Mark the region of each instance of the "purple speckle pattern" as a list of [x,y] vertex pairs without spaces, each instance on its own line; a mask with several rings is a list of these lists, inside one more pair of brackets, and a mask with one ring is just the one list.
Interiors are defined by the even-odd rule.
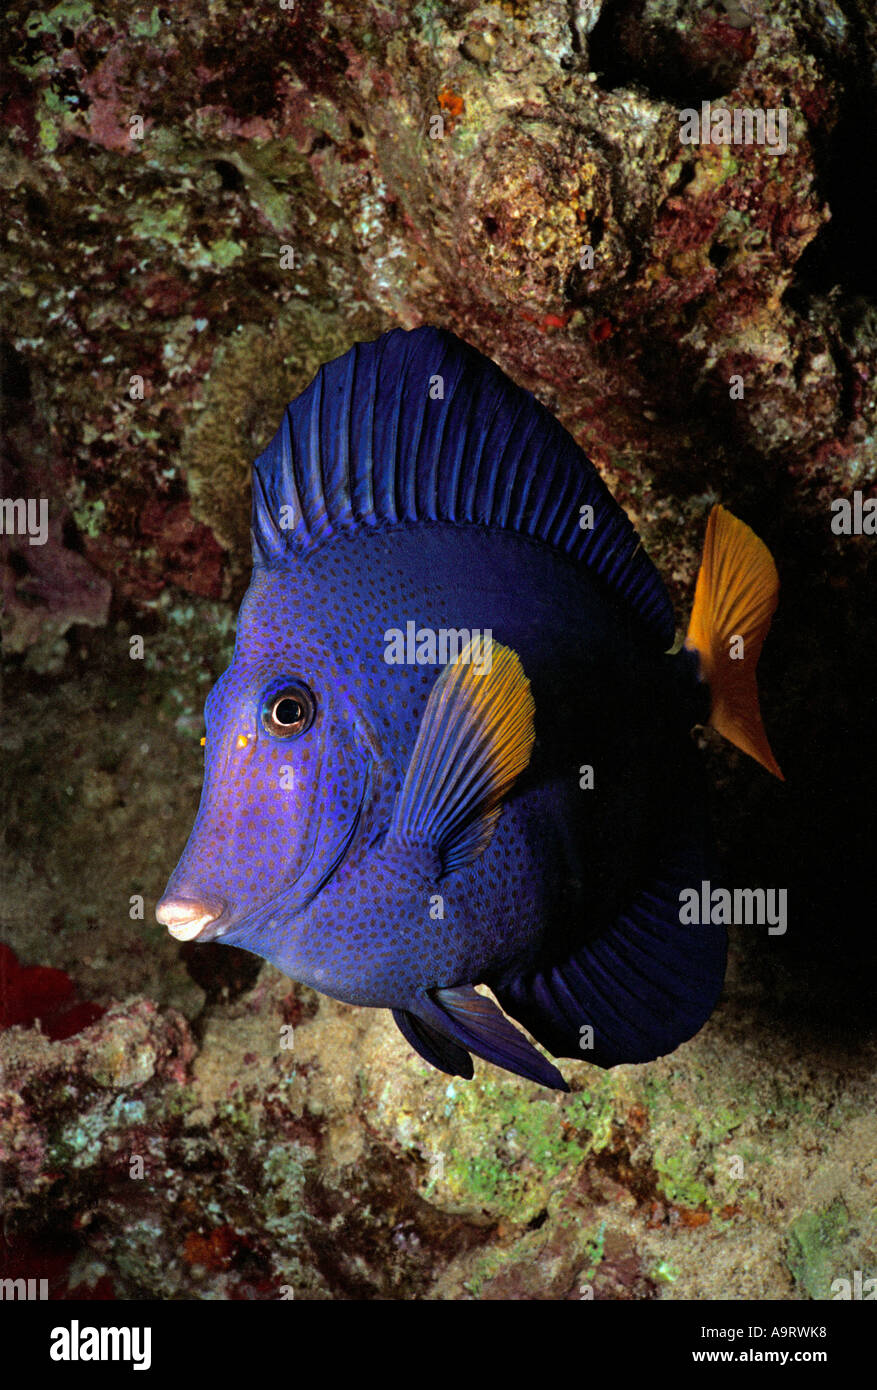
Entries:
[[[580,450],[540,406],[452,335],[419,329],[360,346],[328,366],[288,410],[282,428],[254,467],[254,573],[240,610],[234,659],[207,699],[204,787],[193,831],[164,897],[203,905],[216,915],[199,936],[245,947],[305,984],[346,1002],[393,1009],[406,1037],[433,1063],[459,1072],[464,1047],[547,1085],[565,1085],[556,1070],[480,1006],[451,1017],[465,987],[484,982],[507,1009],[559,1055],[578,1056],[581,1026],[600,1021],[592,1060],[603,1066],[658,1056],[693,1034],[715,1006],[724,973],[725,935],[678,925],[677,887],[709,871],[701,773],[688,734],[702,714],[704,693],[689,659],[665,655],[674,623],[666,592],[623,515]],[[443,872],[443,845],[412,844],[394,833],[394,812],[440,665],[388,660],[388,636],[414,628],[485,634],[516,653],[533,695],[535,738],[529,763],[508,791],[489,843],[473,858]],[[289,689],[305,693],[312,718],[283,738],[264,714]],[[446,374],[447,400],[428,402],[424,385],[438,366]],[[577,525],[582,497],[593,504],[594,530]],[[594,789],[582,790],[581,766],[594,768]],[[429,826],[460,822],[431,816]]]

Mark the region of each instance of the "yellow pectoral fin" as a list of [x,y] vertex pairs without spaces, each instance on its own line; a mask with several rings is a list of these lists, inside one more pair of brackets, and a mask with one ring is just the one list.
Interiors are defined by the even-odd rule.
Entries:
[[472,661],[474,653],[467,647],[440,675],[430,695],[421,723],[391,827],[391,836],[403,844],[427,845],[438,855],[445,873],[469,863],[487,848],[501,811],[503,799],[529,763],[534,741],[534,704],[529,684],[515,651],[491,641],[489,663]]

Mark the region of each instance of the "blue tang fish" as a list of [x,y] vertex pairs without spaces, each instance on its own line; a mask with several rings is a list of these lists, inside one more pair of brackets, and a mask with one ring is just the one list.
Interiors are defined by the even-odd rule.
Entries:
[[263,957],[294,979],[345,1002],[390,1010],[405,1039],[428,1063],[446,1073],[472,1077],[472,1054],[549,1087],[568,1090],[562,1075],[510,1019],[556,1056],[582,1058],[603,1066],[654,1059],[693,1036],[710,1016],[723,985],[726,951],[724,927],[680,922],[680,892],[700,886],[713,869],[702,775],[690,728],[708,721],[779,776],[758,713],[754,668],[776,603],[778,580],[771,556],[749,529],[719,507],[710,516],[688,639],[674,654],[674,617],[666,590],[626,517],[583,452],[547,410],[485,357],[445,330],[392,331],[330,362],[287,409],[280,429],[253,467],[253,575],[239,613],[234,658],[206,700],[205,778],[197,820],[156,913],[176,939],[229,942]]

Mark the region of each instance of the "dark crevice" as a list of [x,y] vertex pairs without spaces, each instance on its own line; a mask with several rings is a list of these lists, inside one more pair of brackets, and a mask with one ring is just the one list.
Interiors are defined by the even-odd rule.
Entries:
[[839,387],[838,408],[843,429],[847,429],[857,416],[856,398],[860,384],[859,375],[844,344],[854,343],[862,327],[862,316],[857,307],[856,311],[850,312],[841,311],[839,332],[833,332],[828,335],[827,345],[838,374]]
[[740,30],[740,39],[733,44],[706,26],[701,4],[679,7],[687,22],[676,27],[651,22],[645,15],[646,0],[607,0],[588,40],[589,62],[604,89],[641,87],[652,97],[686,108],[721,96],[735,87],[755,46],[748,30]]
[[854,4],[840,3],[852,36],[840,52],[813,43],[824,68],[836,86],[840,108],[839,118],[831,131],[815,130],[810,134],[818,171],[817,189],[830,208],[831,220],[823,226],[798,261],[795,281],[786,294],[785,301],[798,312],[806,313],[809,298],[827,293],[837,285],[847,295],[877,296],[877,258],[874,254],[874,230],[877,223],[877,145],[871,137],[877,85],[869,59],[868,42]]
[[668,191],[668,196],[679,196],[689,185],[694,180],[696,172],[696,166],[695,161],[690,160],[683,163],[678,177],[672,186]]
[[582,54],[582,48],[581,40],[578,28],[578,5],[572,2],[569,6],[569,16],[568,20],[570,32],[572,49],[575,54]]
[[29,575],[30,571],[26,561],[23,556],[16,551],[10,549],[5,559],[17,579],[23,579]]
[[202,943],[190,942],[183,945],[180,950],[180,956],[191,979],[203,989],[206,995],[205,1007],[208,1008],[218,1003],[230,1003],[252,988],[262,967],[262,961],[244,950],[215,942]]
[[86,110],[90,108],[91,101],[87,94],[81,91],[78,80],[74,72],[68,68],[52,75],[51,82],[51,89],[65,104],[70,110]]
[[29,366],[25,358],[8,342],[2,341],[0,345],[0,398],[4,415],[13,408],[13,403],[18,406],[31,400],[31,379]]
[[46,226],[50,219],[50,207],[46,200],[37,192],[28,187],[24,194],[23,202],[24,210],[28,218],[38,227]]
[[567,23],[570,35],[571,54],[564,56],[561,60],[561,67],[565,70],[570,70],[581,66],[583,58],[583,47],[578,25],[578,6],[575,0],[569,0],[567,8]]
[[214,167],[220,178],[223,190],[238,191],[244,186],[244,178],[240,171],[235,164],[226,160],[220,159],[214,161]]
[[72,517],[66,517],[62,524],[62,540],[65,549],[81,553],[84,549],[82,536],[78,527]]
[[201,97],[204,104],[222,106],[239,119],[247,119],[257,115],[269,117],[276,113],[279,101],[276,41],[269,35],[249,45],[245,57],[232,53],[221,43],[205,44],[201,61],[216,75],[202,86]]

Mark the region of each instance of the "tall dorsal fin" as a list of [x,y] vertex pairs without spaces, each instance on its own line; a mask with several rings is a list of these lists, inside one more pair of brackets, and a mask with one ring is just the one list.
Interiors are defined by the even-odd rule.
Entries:
[[340,531],[358,527],[427,522],[483,525],[536,539],[584,566],[593,579],[636,614],[662,651],[672,643],[675,623],[668,595],[629,521],[580,447],[531,393],[515,385],[493,362],[446,330],[424,327],[411,331],[395,329],[373,342],[357,344],[341,357],[323,366],[307,389],[288,406],[280,429],[255,463],[252,529],[254,564],[269,566],[309,552]]

